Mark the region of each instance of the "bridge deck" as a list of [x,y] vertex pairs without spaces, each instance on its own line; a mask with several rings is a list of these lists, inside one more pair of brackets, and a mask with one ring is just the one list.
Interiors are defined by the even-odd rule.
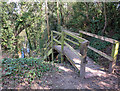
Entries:
[[[64,46],[63,54],[67,57],[70,62],[75,68],[77,71],[80,71],[80,67],[81,61],[79,56],[74,53],[71,49],[66,46]],[[55,45],[54,48],[56,50],[60,53],[61,51],[61,46],[59,45]]]
[[[85,70],[86,68],[86,72],[85,75],[86,73],[85,78],[87,78],[97,76],[105,75],[106,73],[100,69],[102,69],[102,67],[98,65],[92,60],[88,57],[87,58],[88,64],[87,62],[86,66]],[[77,71],[80,71],[80,66],[81,62],[80,57],[73,52],[72,53],[72,49],[71,51],[67,46],[64,46],[64,54],[68,59],[72,65],[76,68]],[[61,46],[59,45],[55,45],[54,48],[56,50],[60,53],[61,51]]]

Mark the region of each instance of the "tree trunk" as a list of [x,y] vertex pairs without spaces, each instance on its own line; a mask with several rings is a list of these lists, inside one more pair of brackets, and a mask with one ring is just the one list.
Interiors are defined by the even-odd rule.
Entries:
[[30,50],[32,50],[32,47],[29,35],[27,29],[26,30],[25,29],[26,33],[29,45]]
[[36,44],[36,39],[34,35],[34,42],[33,40],[34,45],[34,49],[38,48],[37,47]]
[[88,12],[89,14],[88,10],[89,8],[88,3],[84,2],[84,3],[86,7],[86,24],[84,24],[88,26],[87,27],[86,29],[89,33],[91,29],[90,28],[90,22]]
[[[1,39],[0,41],[0,61],[2,58],[2,54],[1,43]],[[0,63],[2,63],[1,60]]]
[[49,36],[50,35],[49,31],[50,33],[49,28],[49,22],[48,11],[47,0],[46,1],[45,6],[45,10],[47,21],[47,28],[48,38],[49,40]]
[[59,0],[57,3],[57,13],[58,25],[58,31],[60,31],[60,22],[59,9]]
[[104,3],[104,14],[105,20],[104,27],[102,31],[103,35],[105,32],[105,31],[107,24],[107,19],[106,12],[105,1]]

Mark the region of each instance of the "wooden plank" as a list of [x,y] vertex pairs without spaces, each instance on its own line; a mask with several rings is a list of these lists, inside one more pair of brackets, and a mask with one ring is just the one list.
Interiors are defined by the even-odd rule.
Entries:
[[[64,53],[63,51],[64,54],[68,59],[73,66],[77,71],[81,71],[80,70],[81,59],[80,56],[76,55],[69,47],[65,46],[64,47]],[[61,46],[59,45],[55,45],[54,48],[56,50],[60,53],[61,51]]]
[[72,52],[76,54],[78,56],[79,56],[81,60],[83,60],[82,55],[76,51],[73,47],[71,47],[68,43],[64,42],[64,43],[68,48],[72,50]]
[[102,56],[106,58],[111,61],[115,60],[110,56],[109,56],[106,54],[90,46],[87,47],[92,50]]
[[77,45],[78,47],[79,45],[79,43],[73,41],[67,38],[64,39],[72,43]]
[[65,30],[62,31],[66,32],[64,33],[80,41],[81,42],[82,42],[87,40],[76,35],[72,32]]
[[119,41],[113,39],[101,36],[99,36],[95,34],[90,33],[82,31],[78,31],[81,33],[92,37],[100,39],[104,41],[105,41],[115,44],[117,42]]
[[51,40],[48,44],[47,42],[47,48],[50,46],[51,42]]
[[62,34],[60,32],[54,31],[52,32],[55,33],[61,36]]
[[53,40],[59,44],[61,44],[61,42],[56,39],[53,38]]

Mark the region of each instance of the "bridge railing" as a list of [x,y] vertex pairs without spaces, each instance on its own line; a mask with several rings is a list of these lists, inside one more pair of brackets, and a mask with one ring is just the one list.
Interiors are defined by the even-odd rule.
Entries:
[[[73,52],[80,57],[81,61],[80,72],[80,76],[83,77],[85,76],[85,66],[87,62],[86,60],[87,54],[87,48],[89,44],[89,41],[85,39],[78,36],[72,32],[66,30],[62,30],[61,33],[56,31],[51,31],[51,44],[52,48],[54,46],[54,42],[56,42],[56,43],[61,45],[61,62],[63,62],[64,48],[64,46],[66,46],[72,50],[72,52]],[[68,41],[78,46],[79,46],[80,50],[80,53],[77,52],[71,45],[66,42]],[[77,42],[76,42],[72,40],[71,39],[66,37],[66,35],[71,37],[77,40],[79,41]],[[60,38],[58,39],[52,37],[54,34],[55,34],[60,36]],[[52,60],[54,56],[52,52]]]
[[[56,31],[51,31],[51,33],[52,35],[51,36],[53,36],[53,34],[56,34],[59,35],[61,37],[60,40],[56,39],[56,38],[53,38],[53,41],[55,41],[56,43],[61,45],[61,50],[62,50],[62,52],[63,52],[64,46],[65,45],[70,48],[71,50],[74,50],[74,48],[70,44],[67,43],[67,41],[71,42],[72,43],[80,47],[80,52],[81,54],[86,54],[81,51],[84,50],[82,46],[84,45],[84,46],[87,45],[88,47],[89,41],[83,38],[80,37],[73,33],[74,33],[66,30],[62,30],[61,33]],[[79,41],[78,42],[76,42],[66,37],[67,34],[69,36]],[[64,61],[61,59],[61,62]],[[75,52],[75,54],[78,54]],[[63,54],[63,53],[62,53]],[[84,57],[84,56],[83,57]],[[62,58],[62,57],[61,57]]]
[[[77,42],[76,42],[66,37],[64,38],[65,42],[65,45],[72,49],[74,47],[72,47],[65,41],[68,41],[78,46],[79,47],[80,55],[82,55],[83,60],[84,58],[83,62],[86,63],[87,63],[86,59],[87,53],[87,46],[89,45],[89,41],[76,35],[74,32],[66,31],[68,30],[63,30],[65,34],[66,35],[67,35],[79,41]],[[79,53],[74,52],[77,54]]]
[[117,57],[119,46],[119,44],[120,42],[116,40],[109,38],[101,36],[99,36],[95,34],[90,33],[83,31],[79,31],[81,36],[82,36],[82,34],[92,37],[99,39],[104,41],[109,42],[113,44],[112,49],[112,51],[111,56],[108,55],[90,46],[88,46],[88,48],[102,56],[109,60],[110,60],[109,67],[108,71],[111,73],[115,71],[113,70],[116,63]]

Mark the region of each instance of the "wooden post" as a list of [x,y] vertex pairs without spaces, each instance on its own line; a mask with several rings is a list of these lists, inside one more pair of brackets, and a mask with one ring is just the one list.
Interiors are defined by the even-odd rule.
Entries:
[[110,73],[114,73],[114,67],[116,64],[117,57],[119,46],[119,42],[115,42],[117,43],[113,44],[111,56],[112,56],[114,60],[109,63],[109,69],[108,69]]
[[80,54],[82,55],[83,59],[84,60],[81,60],[80,74],[81,79],[83,79],[85,76],[85,67],[87,63],[86,59],[87,55],[87,47],[89,43],[88,41],[85,41],[81,43],[80,46]]
[[45,51],[44,49],[45,53],[45,56],[47,56],[47,42],[46,40],[45,47]]
[[50,31],[49,26],[49,22],[48,9],[48,4],[47,0],[45,2],[45,10],[47,22],[47,27],[48,39],[49,42],[49,35],[50,37],[49,33]]
[[64,45],[64,31],[62,31],[61,42],[61,64],[63,61],[63,57]]
[[82,33],[80,33],[80,37],[82,37]]
[[2,60],[2,53],[1,44],[1,40],[0,42],[0,63],[2,63],[1,58]]
[[54,60],[54,56],[53,49],[53,31],[51,31],[51,42],[52,54],[52,62]]
[[0,87],[2,87],[2,55],[1,42],[1,38],[0,41],[0,68],[1,66],[0,71]]

